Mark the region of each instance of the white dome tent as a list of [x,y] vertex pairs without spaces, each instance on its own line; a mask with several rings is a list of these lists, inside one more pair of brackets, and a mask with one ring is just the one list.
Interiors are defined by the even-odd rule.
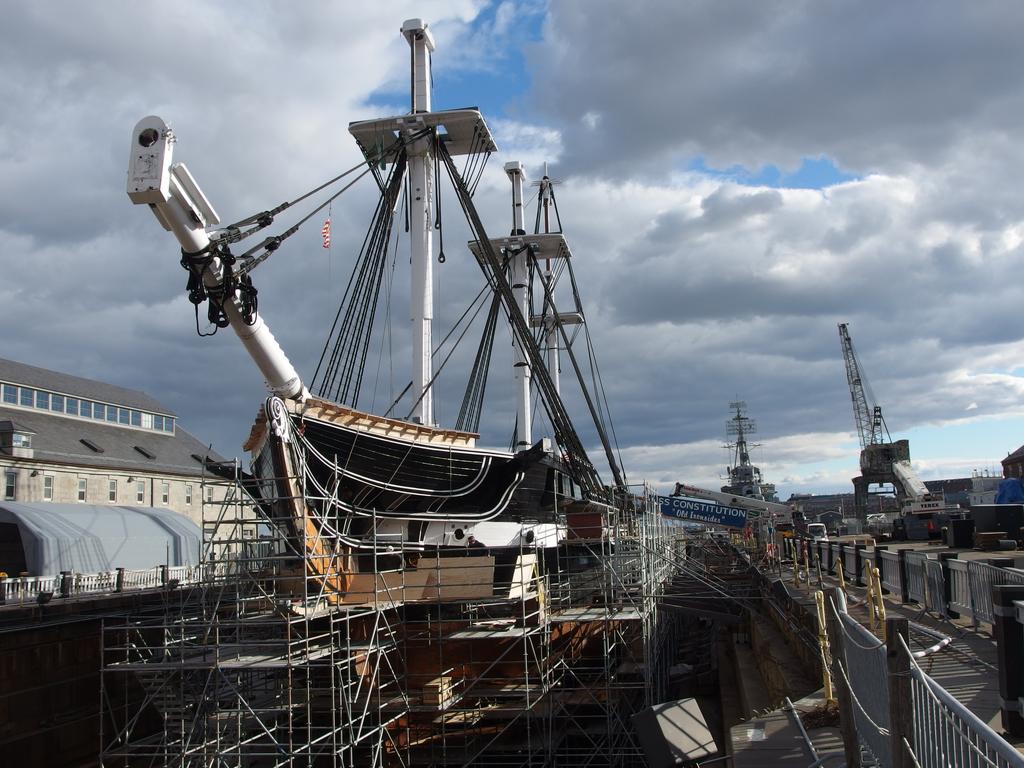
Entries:
[[22,571],[34,576],[47,576],[65,572],[96,573],[117,569],[148,569],[159,565],[178,566],[198,564],[202,539],[200,528],[186,517],[169,510],[150,507],[44,503],[25,503],[6,501],[0,503],[0,568],[13,577]]

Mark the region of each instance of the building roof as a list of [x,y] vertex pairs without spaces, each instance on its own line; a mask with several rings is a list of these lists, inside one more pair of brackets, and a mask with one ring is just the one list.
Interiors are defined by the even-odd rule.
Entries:
[[10,431],[26,433],[32,433],[33,431],[24,425],[9,419],[0,419],[0,432],[6,432]]
[[934,493],[939,492],[949,495],[960,493],[968,493],[972,488],[972,478],[968,477],[966,478],[956,478],[937,480],[928,480],[924,482],[929,491]]
[[170,510],[158,508],[75,504],[29,503],[0,501],[0,523],[15,524],[21,536],[27,570],[31,575],[48,576],[67,571],[94,573],[113,570],[119,567],[130,569],[147,569],[159,565],[193,565],[198,563],[202,538],[200,528],[187,518]]
[[[5,420],[16,421],[20,428],[33,432],[32,445],[35,460],[103,469],[160,473],[199,475],[203,472],[202,458],[207,456],[213,461],[225,460],[177,424],[173,434],[125,427],[107,423],[50,414],[44,411],[7,409],[0,403],[0,422]],[[101,449],[102,453],[93,451],[82,439],[88,440]]]
[[1024,460],[1024,445],[1023,445],[1011,453],[1005,458],[1001,462],[1004,466],[1010,463],[1017,463]]
[[0,380],[40,389],[53,391],[62,394],[144,410],[163,415],[177,415],[162,404],[143,392],[37,367],[6,359],[0,358]]

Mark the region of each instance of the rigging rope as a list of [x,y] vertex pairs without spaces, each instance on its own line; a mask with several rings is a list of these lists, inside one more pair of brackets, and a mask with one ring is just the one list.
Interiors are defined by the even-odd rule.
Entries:
[[384,275],[396,204],[405,174],[406,156],[403,151],[392,166],[384,193],[381,197],[345,290],[343,297],[314,374],[313,381],[320,396],[356,407],[366,363],[366,356],[377,308],[377,300]]
[[471,192],[465,181],[459,174],[445,146],[440,143],[439,152],[444,162],[471,230],[477,241],[481,256],[480,265],[492,287],[502,300],[515,336],[520,339],[533,371],[545,408],[554,427],[554,435],[576,479],[590,498],[604,498],[607,494],[593,465],[590,461],[555,386],[544,364],[542,355],[525,320],[520,313],[510,285],[504,275],[501,262],[491,245],[471,198]]
[[[373,161],[383,161],[393,153],[401,153],[404,143],[398,142],[387,150],[354,166],[293,200],[245,218],[213,234],[207,247],[195,253],[182,252],[181,264],[189,273],[187,288],[189,299],[195,308],[197,335],[210,336],[230,324],[225,307],[230,302],[235,302],[244,323],[251,326],[256,322],[258,307],[258,293],[249,275],[252,270],[279,249],[284,240],[293,235],[310,219],[332,203],[374,167]],[[272,224],[276,215],[305,200],[358,170],[366,162],[370,162],[368,168],[281,234],[265,238],[262,242],[238,256],[231,252],[230,244],[244,239]],[[199,323],[199,304],[208,301],[207,318],[213,329],[209,334],[202,330]],[[220,260],[219,274],[214,275],[209,271],[215,258]],[[209,286],[203,275],[214,278]]]
[[500,298],[496,294],[492,300],[463,400],[456,424],[456,430],[478,432],[485,393],[498,316],[501,306]]

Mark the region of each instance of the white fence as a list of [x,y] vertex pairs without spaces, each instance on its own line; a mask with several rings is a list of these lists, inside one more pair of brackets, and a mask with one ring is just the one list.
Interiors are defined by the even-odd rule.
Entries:
[[0,604],[17,605],[48,602],[56,597],[109,594],[118,592],[158,588],[168,586],[182,586],[198,584],[202,575],[200,566],[181,566],[177,567],[157,566],[146,570],[132,570],[122,569],[92,574],[68,573],[55,576],[0,578]]

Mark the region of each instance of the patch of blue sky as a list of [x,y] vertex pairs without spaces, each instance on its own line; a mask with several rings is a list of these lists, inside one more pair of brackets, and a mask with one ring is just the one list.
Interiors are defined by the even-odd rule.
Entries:
[[1024,418],[1002,416],[997,419],[983,419],[938,427],[927,426],[914,428],[901,436],[910,439],[912,461],[916,459],[940,459],[948,457],[983,457],[989,463],[973,468],[980,470],[990,468],[1000,469],[998,462],[1019,447],[1024,440],[1021,436],[1024,432]]
[[830,158],[823,156],[815,158],[804,157],[799,167],[791,172],[785,172],[776,165],[768,164],[756,170],[750,170],[739,164],[722,169],[708,167],[703,156],[692,159],[687,170],[712,177],[731,181],[740,185],[798,189],[822,189],[861,177],[840,169]]
[[[893,439],[909,439],[912,460],[926,480],[968,477],[974,472],[1001,475],[1000,461],[1024,443],[1024,417],[1000,417],[939,426],[920,426],[892,435]],[[853,437],[842,446],[849,449],[848,457],[801,463],[796,471],[807,480],[799,484],[774,477],[782,499],[793,492],[830,493],[853,493],[852,482],[844,480],[836,482],[830,478],[843,477],[853,478],[858,472],[859,445]],[[771,464],[762,460],[761,465]]]
[[[478,107],[485,117],[506,117],[510,106],[528,91],[532,83],[524,53],[526,46],[541,40],[546,4],[538,0],[499,0],[484,5],[469,26],[464,43],[477,48],[472,55],[444,54],[445,40],[437,40],[438,51],[435,55],[433,73],[433,108],[437,110]],[[408,81],[400,79],[370,94],[370,103],[404,103],[408,101]],[[446,60],[458,63],[446,66]]]

